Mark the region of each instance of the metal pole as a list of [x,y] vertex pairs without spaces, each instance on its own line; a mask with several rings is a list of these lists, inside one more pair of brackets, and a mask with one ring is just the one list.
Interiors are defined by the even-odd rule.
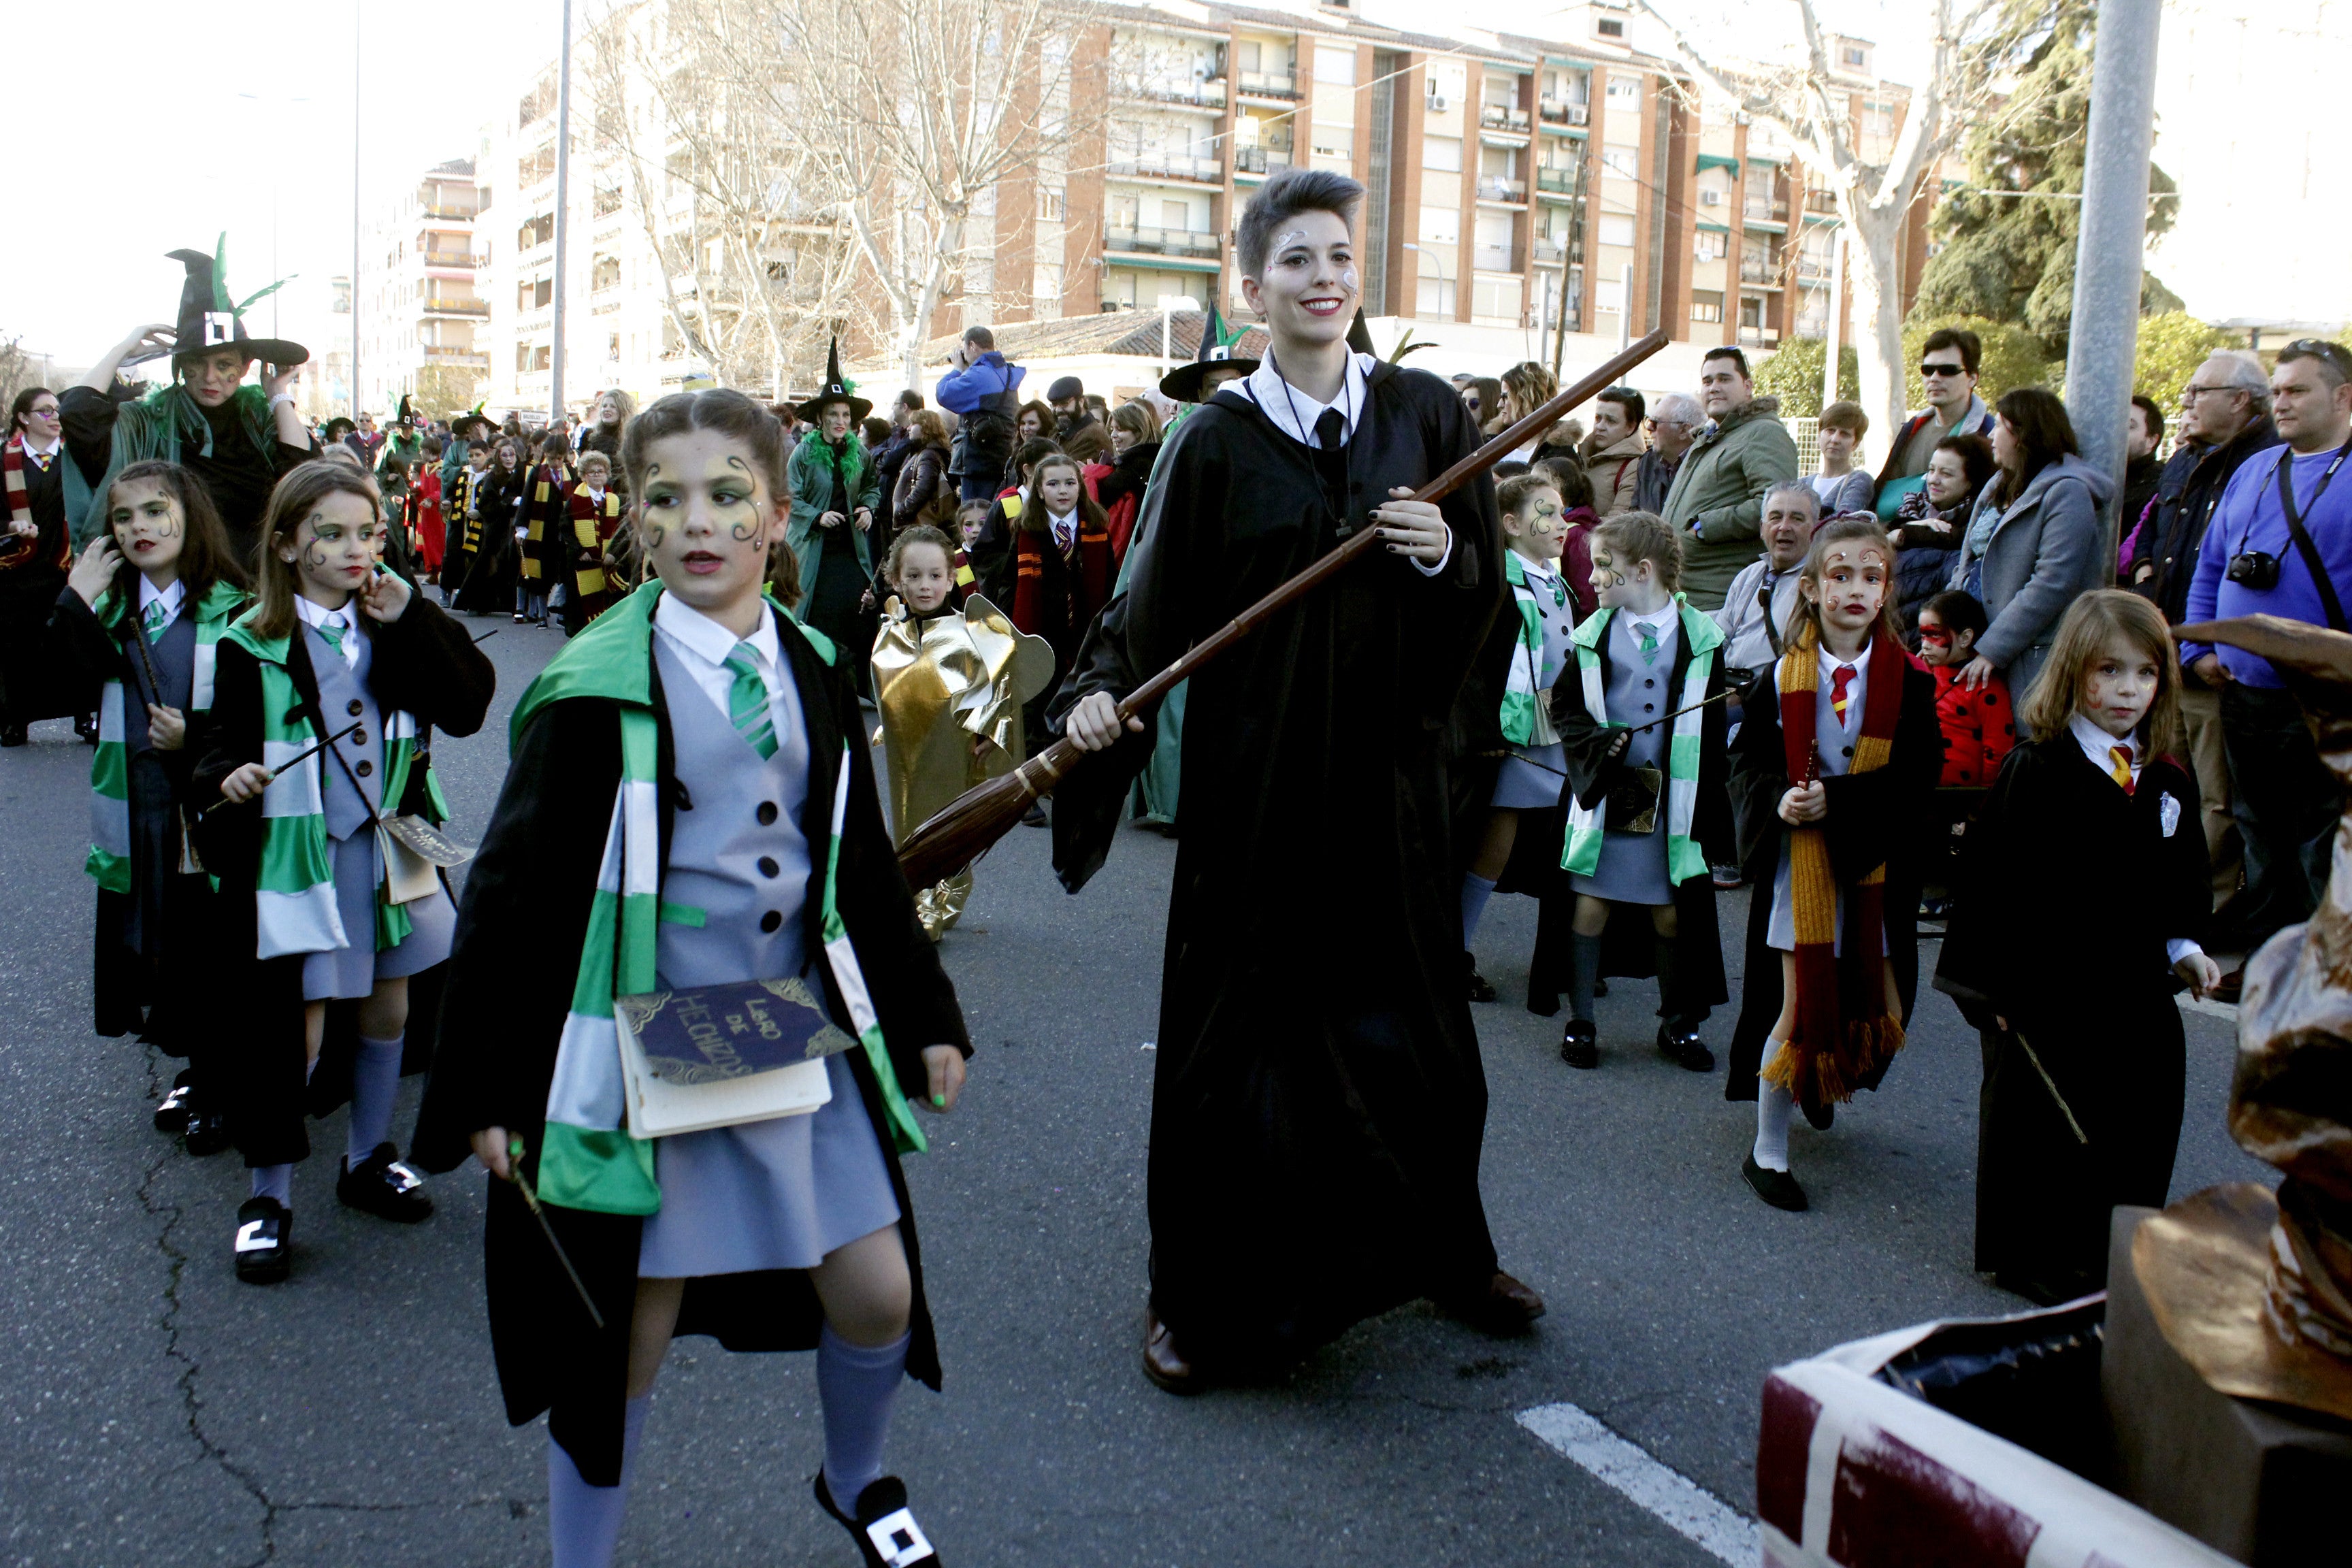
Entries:
[[556,190],[554,225],[554,274],[552,290],[550,426],[563,414],[566,344],[568,230],[569,226],[568,166],[571,137],[569,125],[571,89],[572,0],[562,0],[558,93],[558,122],[556,137]]
[[362,405],[360,385],[361,353],[361,137],[362,117],[361,105],[362,63],[364,58],[361,35],[362,14],[361,5],[354,4],[353,135],[352,256],[349,304],[352,314],[352,349],[350,371],[351,417],[356,429]]
[[1627,262],[1621,267],[1620,353],[1630,347],[1633,337],[1631,330],[1631,309],[1633,271],[1632,264]]
[[1846,237],[1842,227],[1832,235],[1832,254],[1827,311],[1826,347],[1822,393],[1822,405],[1825,408],[1839,399],[1840,365],[1843,353],[1843,314],[1841,301],[1844,289]]
[[[2084,198],[2081,210],[2065,386],[2067,405],[2084,463],[2109,474],[2121,495],[2140,307],[2161,0],[2101,0],[2097,14]],[[2105,510],[2102,570],[2112,583],[2119,521],[2112,502]]]

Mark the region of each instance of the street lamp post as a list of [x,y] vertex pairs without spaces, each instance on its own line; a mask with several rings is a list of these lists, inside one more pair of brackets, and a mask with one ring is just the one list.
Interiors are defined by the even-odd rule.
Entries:
[[[1451,284],[1446,276],[1442,252],[1428,249],[1414,242],[1403,242],[1402,248],[1429,258],[1436,267],[1439,273],[1441,290]],[[1415,315],[1419,314],[1416,306]]]
[[562,0],[562,25],[557,104],[556,185],[554,224],[554,275],[552,287],[550,426],[563,416],[566,354],[569,206],[568,182],[571,91],[572,0]]
[[352,349],[350,373],[351,417],[356,429],[361,412],[361,147],[362,62],[365,55],[362,46],[362,7],[354,1],[353,112],[352,256],[352,259],[349,295],[352,320]]

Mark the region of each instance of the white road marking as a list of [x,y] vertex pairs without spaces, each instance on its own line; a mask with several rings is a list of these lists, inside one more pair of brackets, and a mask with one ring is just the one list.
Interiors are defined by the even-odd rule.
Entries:
[[1517,1422],[1550,1447],[1636,1503],[1717,1559],[1737,1568],[1754,1568],[1762,1556],[1759,1524],[1617,1434],[1576,1405],[1559,1402],[1518,1412]]

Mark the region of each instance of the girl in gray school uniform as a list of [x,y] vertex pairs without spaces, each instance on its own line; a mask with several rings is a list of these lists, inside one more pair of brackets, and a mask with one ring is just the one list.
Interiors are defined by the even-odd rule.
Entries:
[[[399,1159],[389,1131],[404,1051],[410,981],[448,957],[456,910],[436,873],[393,884],[386,821],[408,814],[437,825],[446,816],[425,741],[431,728],[463,736],[480,727],[495,686],[495,671],[461,627],[380,563],[386,527],[373,479],[344,465],[311,462],[290,471],[275,488],[264,521],[255,605],[218,641],[213,708],[205,720],[191,798],[213,803],[196,835],[205,865],[221,881],[229,971],[224,994],[246,1000],[238,1041],[226,1051],[229,1130],[251,1171],[251,1196],[239,1211],[234,1254],[239,1278],[257,1284],[285,1279],[290,1261],[293,1165],[309,1154],[304,1112],[324,1113],[347,1085],[352,1110],[336,1196],[341,1204],[400,1223],[416,1223],[433,1213],[419,1176]],[[355,1005],[358,1043],[349,1058],[335,1051],[331,1089],[314,1081],[328,1039],[328,1010],[338,1002]]]
[[[939,1561],[883,1455],[898,1387],[909,1375],[936,1390],[941,1375],[901,1155],[927,1146],[910,1107],[951,1110],[962,1084],[969,1041],[953,991],[919,921],[881,815],[857,699],[843,652],[761,593],[790,514],[783,430],[766,408],[732,391],[666,396],[630,423],[622,447],[647,563],[659,577],[605,611],[551,662],[517,707],[511,769],[470,875],[416,1157],[436,1172],[474,1155],[494,1174],[485,1242],[492,1336],[509,1420],[519,1426],[548,1412],[549,1525],[556,1568],[605,1568],[614,1551],[659,1369],[675,1334],[711,1334],[728,1350],[815,1351],[825,1450],[812,1486],[818,1507],[853,1536],[866,1563],[913,1568]],[[815,997],[848,1047],[824,1058],[828,1097],[814,1111],[643,1138],[628,1126],[614,1017],[618,997],[793,977]],[[776,582],[798,582],[787,552]]]

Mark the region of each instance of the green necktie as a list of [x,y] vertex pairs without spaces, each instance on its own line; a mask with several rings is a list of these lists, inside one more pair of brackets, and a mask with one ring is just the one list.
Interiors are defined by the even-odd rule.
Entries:
[[1643,626],[1640,630],[1640,647],[1645,665],[1654,664],[1658,646],[1658,639],[1654,629]]
[[320,624],[317,628],[320,636],[340,654],[343,654],[345,627],[339,622],[331,622]]
[[764,761],[772,758],[777,748],[767,688],[760,674],[752,646],[747,641],[738,641],[723,661],[735,674],[730,692],[730,719],[735,728]]
[[161,635],[172,619],[172,614],[166,603],[160,599],[149,605],[143,616],[144,633],[151,641]]

